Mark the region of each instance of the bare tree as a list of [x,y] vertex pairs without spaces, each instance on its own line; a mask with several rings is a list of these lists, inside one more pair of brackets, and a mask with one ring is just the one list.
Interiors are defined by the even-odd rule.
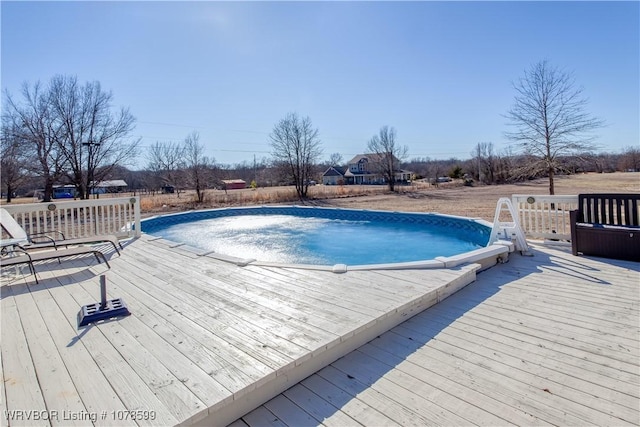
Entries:
[[184,157],[187,177],[190,184],[196,190],[197,202],[201,204],[204,200],[204,191],[214,179],[214,175],[215,161],[204,155],[204,149],[203,145],[199,143],[199,134],[194,131],[186,137],[184,144]]
[[22,102],[16,102],[9,93],[5,91],[5,105],[3,109],[2,127],[6,137],[14,139],[14,143],[18,144],[24,154],[33,160],[24,166],[32,173],[40,177],[44,185],[44,201],[50,201],[53,194],[53,186],[63,175],[66,160],[58,144],[61,137],[61,129],[53,113],[49,94],[38,81],[32,86],[25,82],[22,87]]
[[330,167],[331,166],[339,166],[342,164],[343,160],[343,156],[339,153],[332,153],[329,158]]
[[6,191],[6,202],[11,203],[15,191],[25,178],[27,161],[24,155],[24,148],[17,137],[17,133],[13,130],[11,125],[8,123],[2,125],[2,131],[0,135],[0,180]]
[[400,163],[406,159],[409,149],[405,146],[400,146],[396,141],[396,133],[394,127],[383,126],[380,130],[378,134],[373,136],[368,144],[368,149],[371,153],[375,154],[377,158],[373,160],[373,164],[374,170],[382,175],[386,182],[390,191],[395,191],[395,178],[396,174],[400,169]]
[[286,117],[278,122],[270,135],[273,156],[275,163],[281,165],[286,172],[287,177],[293,180],[299,199],[307,198],[308,187],[312,176],[314,166],[322,152],[320,146],[319,131],[313,127],[309,117],[300,118],[296,113],[289,113]]
[[516,167],[516,162],[517,156],[513,154],[512,147],[508,146],[509,147],[504,148],[501,153],[497,156],[498,158],[496,176],[496,183],[501,184],[514,181],[514,170]]
[[178,192],[178,197],[180,188],[179,184],[180,170],[183,166],[184,162],[184,148],[181,144],[173,142],[163,143],[157,142],[150,147],[147,155],[148,165],[147,169],[159,176],[163,186],[168,185],[174,186]]
[[494,153],[493,143],[489,142],[481,142],[476,145],[476,147],[472,153],[472,156],[475,156],[475,167],[474,176],[477,172],[478,181],[487,184],[495,184],[495,175],[498,165],[499,157]]
[[637,172],[640,171],[640,148],[631,146],[624,148],[619,164],[620,162],[619,169],[623,171],[633,171]]
[[590,137],[590,132],[602,126],[604,122],[589,115],[584,111],[588,101],[583,96],[583,89],[576,87],[573,75],[551,66],[546,60],[537,63],[525,71],[525,76],[513,85],[516,92],[515,102],[506,116],[514,130],[506,133],[507,138],[521,148],[523,152],[536,160],[533,166],[538,170],[546,172],[549,179],[549,194],[554,195],[554,176],[559,167],[558,159],[563,156],[592,149],[594,137]]
[[128,140],[129,135],[134,127],[135,119],[127,109],[123,108],[116,113],[112,112],[112,94],[102,90],[99,81],[88,82],[81,86],[76,77],[58,75],[52,79],[50,87],[50,98],[54,114],[62,130],[58,144],[68,161],[70,179],[74,183],[81,198],[88,198],[94,186],[110,174],[114,167],[125,164],[135,157],[138,140]]

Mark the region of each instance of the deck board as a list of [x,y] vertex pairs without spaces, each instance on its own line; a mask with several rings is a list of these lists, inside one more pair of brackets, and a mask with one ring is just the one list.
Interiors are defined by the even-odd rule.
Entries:
[[[561,387],[569,386],[578,391],[585,390],[612,402],[612,409],[622,405],[631,408],[636,408],[638,401],[638,397],[625,393],[627,387],[618,387],[618,381],[606,376],[595,373],[589,371],[588,379],[584,379],[585,369],[575,368],[562,362],[541,358],[540,362],[532,361],[524,363],[532,349],[515,346],[506,342],[478,336],[456,329],[451,329],[453,333],[440,335],[439,339],[451,346],[471,348],[472,345],[475,353],[483,357],[489,358],[506,366],[530,375],[541,376]],[[404,337],[413,337],[418,331],[398,328],[395,332],[402,333]],[[620,406],[617,410],[623,411],[625,409]]]
[[378,424],[388,426],[399,426],[400,424],[395,421],[376,409],[363,403],[362,401],[352,396],[342,389],[316,374],[314,374],[299,383],[331,405],[337,410],[343,412],[354,420],[355,423],[367,426]]
[[[25,333],[20,319],[17,305],[12,298],[2,298],[2,349],[3,374],[6,396],[6,409],[10,411],[14,408],[23,408],[35,411],[45,411],[46,407],[42,391],[39,386],[36,371],[28,365],[31,358]],[[43,423],[25,419],[24,425],[41,425]]]
[[[19,300],[18,313],[28,345],[30,356],[38,378],[45,376],[50,378],[51,382],[41,387],[47,410],[62,412],[66,410],[79,413],[87,411],[83,404],[70,376],[48,330],[47,323],[43,318],[33,298],[26,297]],[[86,420],[68,420],[68,425],[86,425]],[[48,327],[56,327],[55,324]]]
[[[317,402],[306,402],[307,406],[314,407],[333,402],[336,414],[352,407],[368,415],[367,425],[421,424],[538,425],[640,425],[640,267],[639,263],[572,256],[567,248],[533,245],[534,257],[511,256],[509,263],[492,268],[479,274],[476,281],[451,297],[424,311],[307,378],[301,384],[328,384],[332,394],[315,392]],[[249,426],[259,426],[261,421],[255,412],[239,419]],[[314,425],[328,424],[334,415],[330,413]],[[414,275],[402,272],[408,282],[416,281]],[[399,387],[411,392],[399,399]],[[265,415],[267,404],[255,410]],[[423,405],[406,404],[424,399]],[[303,407],[289,409],[306,412]],[[288,398],[286,391],[278,399]]]
[[[514,347],[526,352],[530,355],[545,361],[548,366],[557,366],[557,369],[568,372],[589,372],[594,381],[603,381],[614,380],[614,387],[619,380],[624,383],[621,388],[630,395],[638,398],[638,391],[628,387],[631,385],[640,386],[636,372],[625,372],[610,363],[611,359],[591,360],[584,352],[571,350],[566,344],[536,339],[529,335],[525,335],[524,330],[518,331],[511,331],[499,325],[490,325],[477,321],[468,322],[461,319],[450,325],[452,331],[471,340],[477,340],[491,346],[494,342]],[[429,322],[434,326],[447,327],[447,320],[437,312],[433,312],[438,315]],[[420,332],[424,327],[421,323],[415,326]],[[402,327],[414,330],[409,322]]]
[[[468,387],[461,383],[450,380],[455,376],[446,371],[430,368],[431,364],[426,366],[414,363],[406,363],[393,374],[397,383],[402,385],[422,394],[429,392],[429,399],[453,412],[471,415],[469,423],[484,425],[500,425],[506,422],[513,424],[530,424],[533,418],[522,410],[494,398],[483,391]],[[376,346],[368,344],[358,350],[370,357],[389,366],[393,366],[402,363],[403,359]],[[539,418],[536,423],[544,424]]]

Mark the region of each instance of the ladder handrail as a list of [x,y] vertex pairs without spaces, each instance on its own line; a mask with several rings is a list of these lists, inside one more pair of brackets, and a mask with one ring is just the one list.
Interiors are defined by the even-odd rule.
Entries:
[[[510,230],[515,236],[515,242],[516,250],[518,250],[522,253],[527,253],[529,249],[524,232],[519,222],[519,217],[510,199],[505,197],[498,200],[496,207],[492,229],[489,241],[491,244],[498,240],[498,236],[501,232],[508,239],[507,230]],[[502,212],[504,206],[506,206],[512,219],[512,222],[503,222],[499,221],[500,215]]]

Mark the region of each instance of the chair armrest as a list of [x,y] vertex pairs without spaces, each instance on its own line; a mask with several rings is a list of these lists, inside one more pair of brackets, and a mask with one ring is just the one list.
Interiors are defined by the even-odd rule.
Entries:
[[3,253],[7,255],[11,256],[11,254],[17,254],[17,253],[26,255],[29,259],[31,262],[31,257],[28,251],[27,251],[21,247],[19,247],[15,246],[10,249],[7,248],[9,247],[3,248]]
[[29,238],[31,239],[36,238],[44,238],[48,239],[51,241],[57,240],[52,237],[48,234],[55,233],[56,233],[60,235],[62,240],[66,239],[64,234],[62,231],[56,230],[52,230],[50,231],[37,233],[29,234]]

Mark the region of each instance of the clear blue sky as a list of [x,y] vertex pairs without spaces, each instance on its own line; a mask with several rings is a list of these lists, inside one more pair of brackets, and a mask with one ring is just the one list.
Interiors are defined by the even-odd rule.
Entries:
[[17,97],[22,82],[47,82],[56,74],[76,75],[81,82],[96,80],[113,93],[116,106],[128,106],[138,122],[134,134],[142,137],[141,152],[157,141],[182,141],[191,131],[198,131],[207,153],[219,163],[230,164],[270,156],[269,134],[277,122],[291,111],[310,118],[319,130],[325,157],[337,151],[346,159],[366,151],[367,141],[384,125],[395,126],[399,143],[408,145],[410,157],[468,158],[477,142],[492,142],[497,150],[505,148],[506,114],[515,95],[512,85],[530,65],[544,59],[574,74],[590,101],[588,111],[607,122],[597,141],[602,151],[615,152],[639,144],[639,51],[640,2],[134,2],[1,2],[1,87]]

